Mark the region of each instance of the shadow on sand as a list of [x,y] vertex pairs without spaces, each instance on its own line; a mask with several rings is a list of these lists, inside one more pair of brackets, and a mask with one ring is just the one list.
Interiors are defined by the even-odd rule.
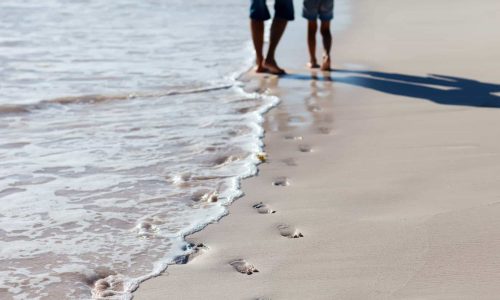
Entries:
[[493,93],[500,93],[500,84],[487,83],[469,79],[463,78],[432,74],[426,77],[370,71],[363,71],[335,69],[333,73],[325,72],[321,77],[313,75],[299,74],[288,74],[281,77],[281,79],[308,80],[330,80],[336,82],[367,88],[390,94],[429,100],[439,104],[496,108],[500,108],[500,97]]

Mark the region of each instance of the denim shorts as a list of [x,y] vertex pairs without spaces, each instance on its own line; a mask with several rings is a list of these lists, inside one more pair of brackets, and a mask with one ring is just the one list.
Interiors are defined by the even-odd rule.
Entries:
[[333,19],[334,0],[303,0],[303,17],[311,21],[319,19],[322,21],[329,21]]
[[[275,6],[274,4],[275,13],[274,17],[277,18],[284,19],[289,21],[294,20],[294,11],[293,0],[275,0]],[[250,18],[256,20],[263,20],[261,21],[270,20],[271,16],[266,3],[266,0],[251,0],[250,11]]]

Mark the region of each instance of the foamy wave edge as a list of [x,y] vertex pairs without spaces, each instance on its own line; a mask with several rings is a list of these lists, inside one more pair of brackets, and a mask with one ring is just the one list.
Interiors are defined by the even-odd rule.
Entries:
[[[256,175],[258,170],[257,167],[261,162],[254,154],[250,159],[252,165],[247,172],[235,178],[234,183],[232,197],[229,198],[228,201],[222,204],[217,204],[225,207],[224,213],[211,219],[199,224],[195,229],[183,233],[183,239],[186,246],[188,243],[185,238],[192,234],[202,230],[210,224],[221,220],[221,219],[229,214],[227,205],[244,195],[241,189],[241,181],[246,178],[252,177]],[[258,95],[268,103],[255,112],[257,119],[253,125],[252,123],[253,133],[259,140],[258,147],[259,151],[255,151],[256,153],[262,151],[264,146],[263,142],[264,132],[262,125],[265,113],[266,113],[277,105],[280,101],[278,97],[264,94]],[[178,256],[177,255],[159,264],[152,273],[133,280],[125,285],[125,297],[119,299],[128,300],[132,299],[132,293],[138,289],[140,284],[141,283],[147,280],[158,276],[166,271],[169,265],[177,264],[177,260]],[[192,253],[192,249],[180,255],[181,256],[186,256]],[[244,92],[242,88],[239,88],[243,94],[251,95],[251,93]],[[92,298],[96,300],[101,298]]]
[[[256,141],[254,152],[258,153],[262,151],[264,146],[263,137],[264,139],[264,130],[262,126],[264,119],[264,115],[270,110],[278,105],[281,100],[276,96],[270,95],[267,91],[260,93],[255,92],[249,93],[244,90],[245,83],[239,80],[245,74],[249,72],[253,63],[253,57],[246,62],[241,69],[225,78],[232,83],[226,85],[216,86],[211,88],[199,89],[188,92],[191,93],[198,93],[231,88],[247,97],[258,97],[263,100],[263,105],[256,110],[252,112],[254,121],[250,125],[252,129],[252,134]],[[216,204],[224,207],[224,211],[221,215],[216,215],[211,219],[206,219],[201,222],[193,229],[181,233],[182,240],[185,246],[189,244],[186,240],[186,237],[202,230],[210,224],[219,221],[229,214],[228,206],[237,199],[243,196],[243,192],[241,189],[241,180],[255,176],[258,171],[258,166],[261,162],[256,155],[251,155],[247,158],[249,167],[246,173],[241,174],[233,179],[233,183],[231,195],[225,203]],[[123,300],[132,300],[133,294],[139,287],[142,282],[160,275],[166,271],[170,265],[177,264],[179,257],[186,257],[193,253],[193,249],[186,246],[187,250],[175,254],[161,261],[156,262],[156,265],[152,272],[143,276],[132,279],[128,278],[124,283],[124,291],[118,299]],[[92,299],[111,299],[92,296]],[[251,44],[248,44],[248,48],[251,52]]]

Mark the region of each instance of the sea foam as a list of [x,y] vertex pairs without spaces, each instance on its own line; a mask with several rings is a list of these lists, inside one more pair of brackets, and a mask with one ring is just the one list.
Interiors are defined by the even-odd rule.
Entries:
[[140,282],[161,272],[171,263],[193,251],[183,239],[186,235],[216,221],[227,213],[226,205],[241,195],[240,179],[256,173],[257,156],[262,150],[262,114],[278,102],[274,97],[244,92],[235,77],[247,68],[250,56],[246,17],[248,4],[225,0],[215,3],[208,0],[178,1],[95,0],[79,2],[5,0],[0,5],[0,33],[2,88],[0,92],[0,292],[1,299],[127,299]]

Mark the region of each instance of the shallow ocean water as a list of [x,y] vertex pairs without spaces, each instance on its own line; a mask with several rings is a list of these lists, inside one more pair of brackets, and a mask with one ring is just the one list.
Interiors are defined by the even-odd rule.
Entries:
[[276,98],[243,92],[234,77],[246,69],[250,57],[246,2],[197,0],[134,1],[128,0],[35,1],[31,0],[15,1],[5,0],[0,6],[0,299],[127,299],[138,282],[159,272],[177,257],[188,252],[183,236],[219,218],[226,212],[225,206],[240,195],[239,180],[254,173],[258,160],[254,154],[261,150],[262,114],[276,103]]

